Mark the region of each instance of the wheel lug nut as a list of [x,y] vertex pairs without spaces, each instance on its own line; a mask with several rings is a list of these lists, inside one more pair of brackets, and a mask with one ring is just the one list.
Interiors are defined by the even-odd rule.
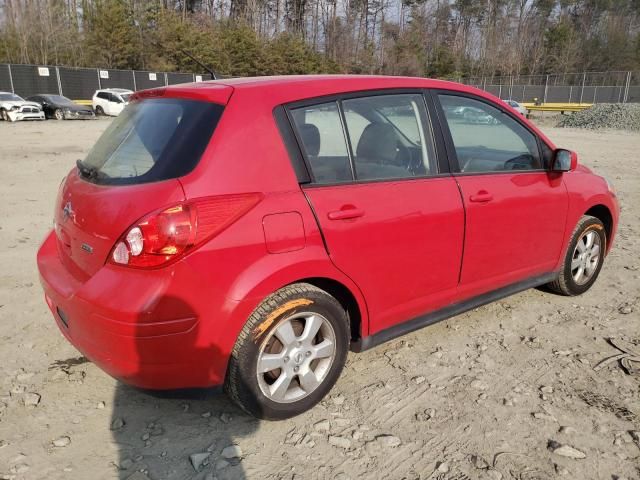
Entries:
[[301,346],[301,342],[299,340],[297,343],[297,346]]
[[287,356],[285,356],[284,359],[285,362],[287,362],[291,359]]
[[298,372],[299,371],[299,367],[297,366],[293,368],[294,372]]
[[311,355],[311,351],[307,351],[305,355],[308,357]]

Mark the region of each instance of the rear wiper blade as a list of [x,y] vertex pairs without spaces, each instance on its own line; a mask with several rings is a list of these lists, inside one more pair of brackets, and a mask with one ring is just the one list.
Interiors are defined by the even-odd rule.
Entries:
[[89,179],[94,179],[108,177],[104,173],[100,171],[95,167],[88,165],[81,160],[76,160],[76,165],[82,176]]
[[82,160],[78,159],[76,162],[76,165],[80,173],[84,176],[90,177],[94,176],[97,172],[97,170],[93,167],[86,165]]

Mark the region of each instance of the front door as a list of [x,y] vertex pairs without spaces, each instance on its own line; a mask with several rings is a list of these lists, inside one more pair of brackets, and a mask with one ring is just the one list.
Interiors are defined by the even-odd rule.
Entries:
[[478,293],[534,276],[553,271],[561,254],[568,203],[568,196],[560,174],[547,171],[536,135],[512,116],[478,98],[440,93],[439,98],[455,152],[454,165],[454,176],[460,187],[466,212],[466,230],[461,283],[461,289]]
[[313,178],[312,184],[304,186],[304,192],[313,208],[324,236],[330,257],[336,266],[355,281],[365,295],[370,318],[369,335],[402,321],[443,305],[449,301],[457,285],[461,260],[464,224],[462,201],[455,181],[448,175],[439,176],[433,140],[423,96],[419,93],[362,96],[295,108],[290,111]]

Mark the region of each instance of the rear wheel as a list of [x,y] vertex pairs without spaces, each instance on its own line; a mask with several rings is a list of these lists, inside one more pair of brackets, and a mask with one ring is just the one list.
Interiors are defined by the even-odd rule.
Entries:
[[243,410],[258,418],[275,420],[289,418],[310,409],[330,391],[341,373],[346,359],[349,343],[349,330],[347,314],[338,301],[326,292],[310,284],[298,283],[286,287],[268,297],[253,313],[241,332],[232,352],[225,387],[228,394]]
[[571,296],[582,294],[590,288],[596,280],[602,267],[606,249],[606,236],[604,224],[597,218],[585,215],[580,220],[575,228],[570,241],[561,270],[557,279],[548,285],[551,289],[564,295]]
[[63,109],[56,109],[54,112],[54,118],[57,120],[63,120],[64,118],[64,114],[62,110]]
[[96,116],[102,116],[104,115],[104,111],[102,107],[98,105],[98,106],[95,107],[95,112]]

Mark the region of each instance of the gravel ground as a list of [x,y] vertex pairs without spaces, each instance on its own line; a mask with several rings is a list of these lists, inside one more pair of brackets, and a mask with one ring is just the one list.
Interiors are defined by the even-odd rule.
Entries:
[[616,362],[594,371],[596,363],[619,352],[605,340],[611,336],[640,344],[640,169],[637,162],[640,134],[543,128],[560,145],[578,150],[583,162],[611,179],[617,186],[624,210],[616,245],[592,291],[578,298],[564,298],[539,290],[530,290],[441,323],[359,355],[351,354],[344,373],[328,398],[310,412],[286,422],[260,422],[243,414],[218,392],[181,392],[160,395],[142,392],[117,383],[79,355],[60,335],[45,305],[36,272],[35,251],[51,224],[54,197],[61,178],[92,144],[109,121],[0,124],[2,199],[0,206],[0,260],[0,479],[8,479],[291,479],[331,479],[364,478],[461,480],[472,479],[640,479],[640,373],[626,374]]
[[563,116],[557,127],[563,127],[593,129],[615,129],[633,131],[640,131],[640,104],[631,103],[629,104],[595,104],[590,108],[568,115]]

